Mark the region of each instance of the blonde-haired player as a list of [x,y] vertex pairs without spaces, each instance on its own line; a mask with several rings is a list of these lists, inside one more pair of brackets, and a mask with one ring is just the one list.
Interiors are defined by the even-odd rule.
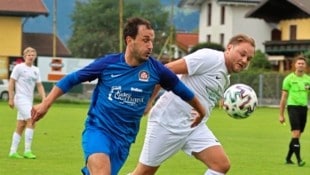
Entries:
[[[10,76],[9,85],[9,106],[13,109],[15,106],[17,110],[17,119],[16,128],[13,134],[12,139],[9,155],[10,158],[22,158],[35,159],[36,157],[32,152],[31,148],[34,130],[34,126],[31,120],[31,110],[33,103],[35,85],[39,93],[43,100],[45,97],[45,91],[43,86],[41,82],[40,72],[38,68],[34,66],[34,62],[37,56],[37,53],[35,49],[31,47],[27,47],[23,53],[24,62],[16,65],[15,66]],[[25,144],[24,153],[22,157],[17,151],[23,132],[25,137]]]
[[204,175],[224,175],[229,171],[230,165],[229,159],[219,141],[205,123],[209,119],[212,110],[223,96],[225,89],[230,85],[230,74],[240,72],[246,69],[254,55],[255,49],[255,41],[250,37],[243,34],[232,36],[224,52],[205,48],[165,65],[174,72],[180,75],[180,80],[196,94],[200,102],[207,108],[207,114],[199,125],[195,127],[189,127],[195,113],[190,106],[183,102],[176,96],[172,93],[166,92],[160,97],[150,112],[144,144],[137,167],[131,174],[134,175],[153,175],[164,161],[172,156],[181,150],[197,159],[205,164],[208,169],[205,171]]

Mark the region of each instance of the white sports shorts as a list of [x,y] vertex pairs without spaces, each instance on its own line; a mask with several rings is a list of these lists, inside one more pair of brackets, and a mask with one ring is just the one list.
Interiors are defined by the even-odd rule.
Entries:
[[17,113],[17,120],[27,120],[31,118],[31,111],[33,103],[32,102],[30,99],[24,98],[23,99],[19,98],[20,99],[15,98],[14,103],[15,106],[18,112]]
[[147,130],[142,151],[140,157],[139,161],[143,164],[149,166],[153,166],[155,167],[161,165],[161,163],[170,157],[175,154],[180,150],[182,150],[187,154],[191,156],[193,152],[200,152],[205,149],[217,145],[221,145],[210,129],[205,125],[200,125],[195,129],[191,132],[186,134],[179,134],[173,133],[168,130],[155,121],[149,121]]

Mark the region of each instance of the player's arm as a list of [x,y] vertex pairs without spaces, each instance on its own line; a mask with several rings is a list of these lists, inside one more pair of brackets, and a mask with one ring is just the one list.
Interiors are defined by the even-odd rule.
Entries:
[[170,62],[164,65],[168,68],[173,72],[177,74],[188,74],[188,71],[186,62],[184,58],[180,58],[182,59],[179,59],[175,61]]
[[282,90],[282,92],[279,108],[280,108],[280,112],[279,121],[281,123],[285,123],[285,120],[284,113],[287,100],[288,92],[284,90]]
[[192,127],[196,126],[201,122],[203,118],[206,114],[206,110],[202,105],[198,99],[194,94],[175,74],[175,73],[180,74],[187,74],[188,72],[187,66],[184,58],[177,60],[170,63],[166,64],[166,68],[162,69],[161,72],[161,80],[160,84],[163,88],[167,90],[171,90],[183,100],[190,104],[198,113],[200,115],[196,117],[195,118],[191,126]]
[[191,90],[187,87],[186,87],[184,83],[183,83],[179,80],[172,90],[173,92],[181,98],[188,103],[198,112],[199,116],[196,116],[191,126],[191,127],[195,127],[196,126],[201,122],[203,118],[206,114],[206,110],[202,105],[198,99]]
[[15,86],[16,80],[12,78],[10,78],[9,82],[8,91],[9,95],[9,99],[8,103],[10,107],[10,108],[14,108],[14,100]]
[[144,111],[144,115],[147,115],[150,110],[152,107],[154,103],[156,98],[158,95],[161,88],[162,87],[158,84],[159,85],[156,85],[154,89],[151,97],[150,98]]
[[38,83],[37,84],[37,89],[42,99],[42,102],[46,96],[46,95],[43,84],[40,82]]
[[73,73],[67,75],[59,81],[56,84],[48,95],[40,104],[33,106],[32,111],[31,109],[31,114],[33,122],[35,122],[39,120],[44,117],[44,116],[48,111],[51,106],[56,99],[68,91],[74,86],[82,82],[78,79],[78,75],[77,72],[73,72]]

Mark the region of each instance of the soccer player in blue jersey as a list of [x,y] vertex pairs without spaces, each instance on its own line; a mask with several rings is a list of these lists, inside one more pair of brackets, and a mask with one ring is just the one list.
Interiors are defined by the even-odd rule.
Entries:
[[144,112],[149,99],[157,83],[166,89],[173,92],[189,103],[198,113],[192,121],[192,128],[199,124],[206,113],[205,109],[194,95],[178,78],[178,77],[162,64],[150,56],[153,48],[153,41],[155,37],[151,24],[147,20],[140,18],[129,18],[124,28],[124,39],[126,46],[125,53],[111,54],[98,58],[92,63],[78,71],[69,74],[59,81],[42,103],[33,106],[31,113],[34,121],[40,120],[47,112],[55,100],[63,94],[67,92],[74,86],[83,82],[98,79],[98,83],[94,90],[84,129],[82,136],[82,145],[84,152],[86,166],[82,169],[83,175],[117,175],[127,158],[131,144],[135,141],[139,128],[141,118]]

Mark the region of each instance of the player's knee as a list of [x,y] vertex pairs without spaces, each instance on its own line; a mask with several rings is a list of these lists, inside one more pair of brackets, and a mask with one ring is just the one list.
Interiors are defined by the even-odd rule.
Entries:
[[226,174],[229,170],[231,165],[229,160],[227,159],[222,159],[221,161],[217,161],[210,164],[209,163],[209,167],[208,168],[213,170],[219,172]]
[[231,161],[227,160],[221,163],[221,169],[223,173],[227,173],[229,170],[231,166],[230,162]]

